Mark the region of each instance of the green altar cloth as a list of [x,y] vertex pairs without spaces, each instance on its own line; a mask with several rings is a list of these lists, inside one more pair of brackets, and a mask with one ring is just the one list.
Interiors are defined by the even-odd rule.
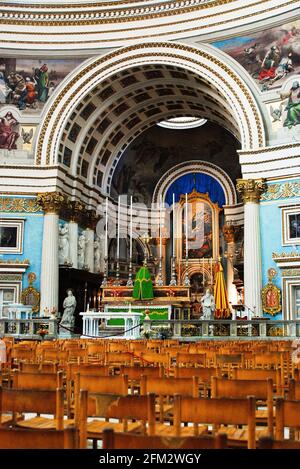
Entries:
[[133,293],[133,299],[138,300],[150,300],[154,298],[153,289],[153,284],[151,279],[151,275],[148,268],[146,266],[142,266],[137,272],[134,284]]

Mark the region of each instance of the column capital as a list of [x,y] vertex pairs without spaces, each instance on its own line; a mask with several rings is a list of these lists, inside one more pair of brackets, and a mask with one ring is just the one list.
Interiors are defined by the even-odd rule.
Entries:
[[37,195],[37,202],[45,213],[48,213],[59,214],[60,211],[66,203],[67,201],[67,197],[63,194],[60,192],[45,192],[47,193],[42,193]]
[[93,209],[89,209],[91,210],[87,210],[86,215],[86,226],[87,228],[95,231],[98,222],[102,217],[103,216],[99,214]]
[[251,202],[254,203],[259,203],[261,195],[267,190],[267,184],[265,179],[261,178],[262,179],[237,179],[237,186],[236,184],[237,191],[241,196],[243,200],[244,204]]
[[85,206],[79,201],[71,200],[73,201],[69,201],[68,206],[69,217],[70,221],[78,223],[81,219],[85,212]]
[[242,230],[242,226],[241,225],[225,224],[222,229],[225,241],[227,242],[225,243],[233,243],[237,242],[238,239],[241,234]]

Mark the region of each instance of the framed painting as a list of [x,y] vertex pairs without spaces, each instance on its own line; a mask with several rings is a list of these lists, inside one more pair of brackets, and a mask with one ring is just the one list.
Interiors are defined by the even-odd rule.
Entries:
[[23,251],[23,244],[24,224],[24,220],[8,219],[2,219],[0,222],[0,254],[21,254]]

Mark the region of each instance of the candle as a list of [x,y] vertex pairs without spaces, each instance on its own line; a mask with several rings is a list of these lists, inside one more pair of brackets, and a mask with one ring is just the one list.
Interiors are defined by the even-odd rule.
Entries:
[[202,259],[202,277],[203,289],[204,287],[204,256]]
[[132,253],[133,235],[133,199],[131,195],[130,202],[130,252],[129,256],[130,258],[130,262],[132,259]]
[[188,258],[188,197],[186,192],[185,196],[186,204],[185,222],[185,228],[186,246],[186,258]]
[[211,256],[210,263],[210,268],[211,280],[211,284],[213,284],[213,261]]
[[117,224],[117,259],[119,259],[120,255],[120,195],[118,198],[118,207]]
[[108,258],[108,197],[106,197],[106,201],[105,218],[105,257]]
[[162,258],[162,196],[160,196],[159,211],[159,231],[160,243],[159,248],[160,258]]
[[174,192],[172,197],[173,205],[173,256],[175,259],[175,196]]

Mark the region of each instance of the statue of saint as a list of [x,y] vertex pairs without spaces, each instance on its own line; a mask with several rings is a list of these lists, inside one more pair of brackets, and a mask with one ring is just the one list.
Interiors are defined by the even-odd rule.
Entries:
[[[64,311],[61,322],[60,321],[60,326],[62,326],[72,330],[74,326],[75,320],[74,314],[77,302],[76,303],[76,298],[74,297],[72,289],[68,289],[67,292],[67,296],[64,300],[63,305]],[[67,330],[62,329],[62,332],[67,332]]]
[[101,238],[98,236],[96,236],[94,243],[94,269],[96,273],[101,272]]
[[59,225],[59,265],[63,265],[69,262],[69,233],[68,224],[64,224],[63,226]]
[[85,263],[86,242],[86,238],[84,234],[82,234],[79,236],[78,243],[78,269],[84,269]]
[[202,310],[203,312],[202,319],[206,319],[209,320],[213,318],[213,314],[215,309],[215,303],[214,296],[211,294],[210,289],[207,289],[204,296],[201,298]]

